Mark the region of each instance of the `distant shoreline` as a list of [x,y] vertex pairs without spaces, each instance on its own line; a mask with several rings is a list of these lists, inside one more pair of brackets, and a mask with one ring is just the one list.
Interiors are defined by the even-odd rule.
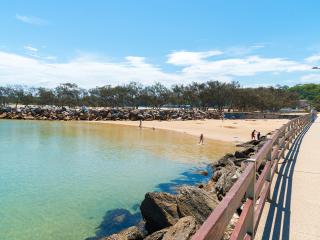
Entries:
[[145,110],[118,108],[111,109],[105,108],[100,109],[74,108],[50,108],[35,106],[37,107],[28,107],[10,108],[0,107],[0,119],[35,120],[58,121],[77,121],[103,123],[132,126],[139,127],[140,121],[142,121],[142,128],[161,129],[184,133],[198,137],[203,134],[205,139],[209,139],[230,142],[237,144],[251,140],[251,132],[255,130],[263,136],[287,123],[290,119],[295,117],[295,115],[276,113],[268,113],[254,112],[250,113],[234,112],[222,112],[215,110],[210,110],[204,111],[197,109],[143,109]]

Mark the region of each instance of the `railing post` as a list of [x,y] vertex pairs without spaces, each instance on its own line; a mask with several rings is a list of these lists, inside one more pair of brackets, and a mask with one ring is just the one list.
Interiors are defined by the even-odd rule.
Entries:
[[254,164],[254,173],[253,178],[250,182],[249,186],[246,193],[246,198],[252,199],[253,205],[248,215],[249,220],[248,220],[249,222],[247,230],[247,234],[248,232],[251,236],[251,239],[254,239],[255,231],[255,220],[254,211],[254,207],[256,203],[255,192],[256,173],[257,169],[256,168],[256,159],[252,159],[247,159],[248,162],[253,162]]
[[293,142],[296,136],[295,133],[295,126],[293,121],[291,124],[292,125],[291,130],[292,128],[292,133],[290,143],[294,143]]
[[[279,148],[279,152],[283,150],[281,149],[284,149],[285,141],[282,141],[284,142],[280,145],[279,146],[279,141],[281,138],[281,142],[283,137],[284,139],[285,135],[285,128],[279,135],[278,142]],[[278,167],[278,163],[275,168],[275,172],[278,174],[279,172]],[[277,160],[280,160],[281,159],[281,155],[279,156],[277,156]]]
[[[268,181],[271,185],[271,182],[272,168],[274,161],[272,161],[272,152],[273,146],[271,146],[271,148],[267,154],[266,157],[266,161],[270,161],[270,167],[267,173],[266,177],[266,181]],[[267,194],[267,198],[270,203],[271,200],[270,193],[271,187],[270,187]]]

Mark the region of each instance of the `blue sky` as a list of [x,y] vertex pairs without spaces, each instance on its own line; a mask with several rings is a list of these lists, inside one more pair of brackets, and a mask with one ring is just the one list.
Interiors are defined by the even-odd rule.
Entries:
[[234,1],[150,0],[84,1],[60,1],[16,1],[12,0],[0,5],[0,84],[16,84],[54,86],[62,82],[74,82],[83,87],[91,87],[108,84],[123,84],[132,81],[138,81],[144,84],[151,84],[156,81],[169,85],[177,83],[202,82],[207,80],[238,81],[244,86],[261,86],[281,84],[291,85],[310,82],[320,82],[320,71],[310,69],[320,64],[320,32],[319,1]]

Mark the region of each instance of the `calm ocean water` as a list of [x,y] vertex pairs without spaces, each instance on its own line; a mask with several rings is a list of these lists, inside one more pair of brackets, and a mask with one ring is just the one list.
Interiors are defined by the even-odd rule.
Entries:
[[194,170],[201,167],[210,160],[217,159],[225,153],[233,150],[232,145],[212,141],[203,146],[196,145],[197,138],[185,135],[164,131],[95,123],[30,121],[11,121],[1,120],[0,128],[0,240],[9,240],[43,239],[50,240],[95,238],[114,231],[119,227],[110,218],[115,214],[122,213],[126,220],[125,224],[129,225],[139,220],[138,203],[143,199],[145,192],[161,190],[169,191],[174,186],[188,182],[199,181],[199,176],[193,174]]

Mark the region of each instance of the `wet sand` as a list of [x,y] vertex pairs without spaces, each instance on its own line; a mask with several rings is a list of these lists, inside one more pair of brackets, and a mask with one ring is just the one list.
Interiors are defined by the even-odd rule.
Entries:
[[[144,128],[151,128],[167,130],[183,133],[195,136],[200,136],[201,133],[203,133],[205,138],[215,140],[231,142],[236,143],[240,143],[248,141],[251,139],[251,133],[254,129],[261,132],[261,135],[264,135],[279,128],[290,120],[284,119],[269,119],[247,120],[209,120],[199,120],[177,121],[143,121],[142,126]],[[101,123],[113,124],[120,125],[132,126],[139,127],[139,121],[101,121]]]

